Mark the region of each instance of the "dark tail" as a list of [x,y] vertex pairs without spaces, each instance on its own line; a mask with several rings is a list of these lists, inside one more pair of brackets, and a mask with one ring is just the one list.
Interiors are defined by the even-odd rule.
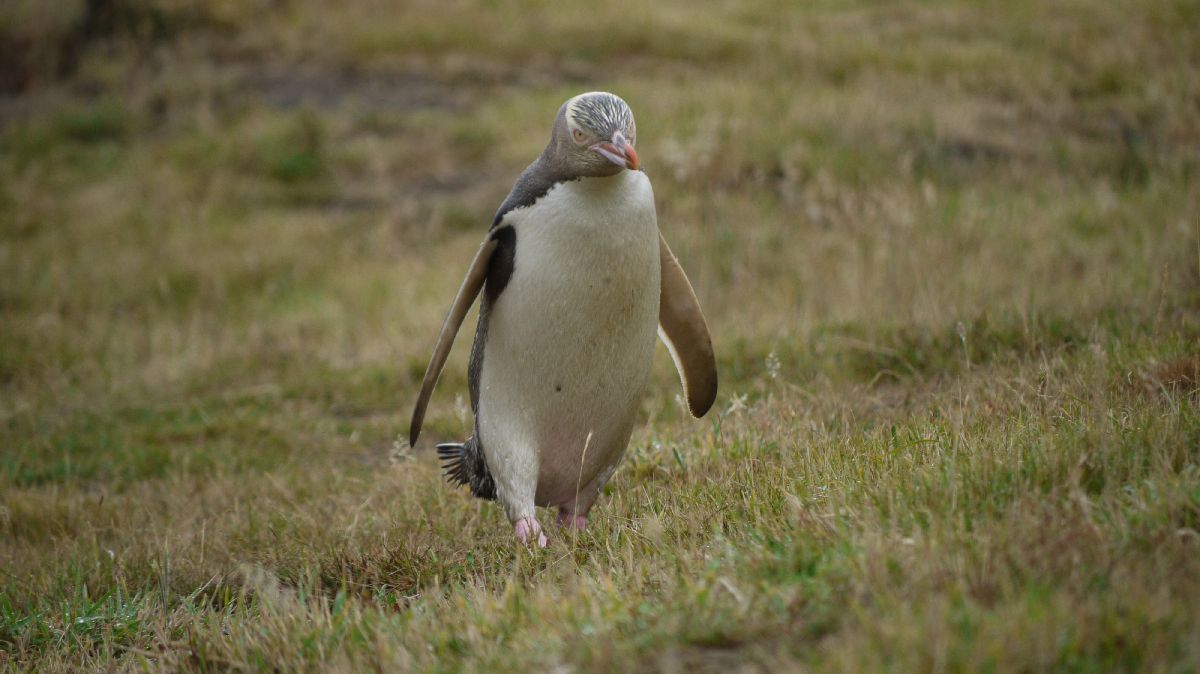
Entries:
[[489,471],[480,445],[476,438],[473,436],[463,443],[441,443],[436,446],[445,476],[450,483],[457,486],[468,485],[474,496],[488,500],[495,500],[496,496],[495,484]]

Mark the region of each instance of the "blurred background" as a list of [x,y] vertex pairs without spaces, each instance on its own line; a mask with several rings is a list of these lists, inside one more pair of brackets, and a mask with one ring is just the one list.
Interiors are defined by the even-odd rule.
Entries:
[[[603,89],[623,95],[637,114],[641,156],[656,188],[662,229],[684,262],[713,324],[727,394],[752,394],[767,362],[791,381],[873,384],[960,371],[976,361],[1147,330],[1194,314],[1197,295],[1197,168],[1200,157],[1200,14],[1195,3],[920,3],[618,2],[561,7],[558,3],[154,0],[7,1],[0,10],[0,238],[4,457],[0,471],[9,486],[267,466],[308,452],[382,461],[400,432],[436,331],[466,262],[516,176],[541,150],[560,102],[581,91]],[[465,434],[463,344],[443,380],[431,427],[434,439]],[[674,415],[672,374],[661,357],[647,409]]]

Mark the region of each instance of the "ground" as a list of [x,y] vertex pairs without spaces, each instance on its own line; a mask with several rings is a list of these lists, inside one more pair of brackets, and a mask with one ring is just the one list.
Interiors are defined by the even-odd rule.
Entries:
[[[115,0],[53,3],[13,0],[0,7],[0,430],[0,665],[11,670],[381,671],[1190,670],[1200,669],[1200,65],[1200,5],[1190,0],[1134,2],[777,2],[548,3]],[[630,449],[583,534],[555,531],[547,551],[518,547],[500,510],[442,482],[431,443],[467,435],[466,339],[460,339],[434,399],[420,446],[400,442],[430,348],[465,267],[516,174],[540,151],[561,101],[593,88],[618,92],[638,115],[638,152],[656,189],[661,227],[691,277],[712,327],[722,385],[715,409],[698,422],[684,412],[668,355],[660,349]]]

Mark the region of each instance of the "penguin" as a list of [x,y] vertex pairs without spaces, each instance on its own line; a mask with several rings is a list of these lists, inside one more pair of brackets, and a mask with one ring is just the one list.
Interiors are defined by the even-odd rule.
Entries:
[[467,374],[475,432],[464,442],[437,445],[449,483],[469,486],[473,495],[499,503],[521,543],[546,547],[548,538],[536,516],[536,507],[557,507],[559,525],[583,530],[591,508],[625,453],[650,368],[656,336],[664,341],[680,376],[689,411],[696,419],[706,414],[717,396],[717,372],[710,333],[690,281],[658,230],[653,190],[636,153],[636,123],[627,102],[610,92],[589,92],[572,97],[559,107],[545,151],[524,170],[500,206],[444,321],[421,385],[410,424],[410,446],[416,445],[428,404],[460,326],[477,297],[483,293]]

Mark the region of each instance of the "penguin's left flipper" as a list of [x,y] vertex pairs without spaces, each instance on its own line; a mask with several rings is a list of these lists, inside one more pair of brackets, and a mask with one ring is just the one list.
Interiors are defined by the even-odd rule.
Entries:
[[410,423],[410,446],[415,446],[418,438],[429,401],[450,351],[456,335],[465,317],[481,290],[487,277],[492,256],[498,246],[494,229],[481,245],[470,266],[463,282],[445,320],[426,370]]
[[659,335],[671,354],[683,385],[689,410],[694,417],[699,418],[705,415],[715,401],[718,383],[714,352],[706,322],[690,282],[660,232],[661,290],[659,320]]

